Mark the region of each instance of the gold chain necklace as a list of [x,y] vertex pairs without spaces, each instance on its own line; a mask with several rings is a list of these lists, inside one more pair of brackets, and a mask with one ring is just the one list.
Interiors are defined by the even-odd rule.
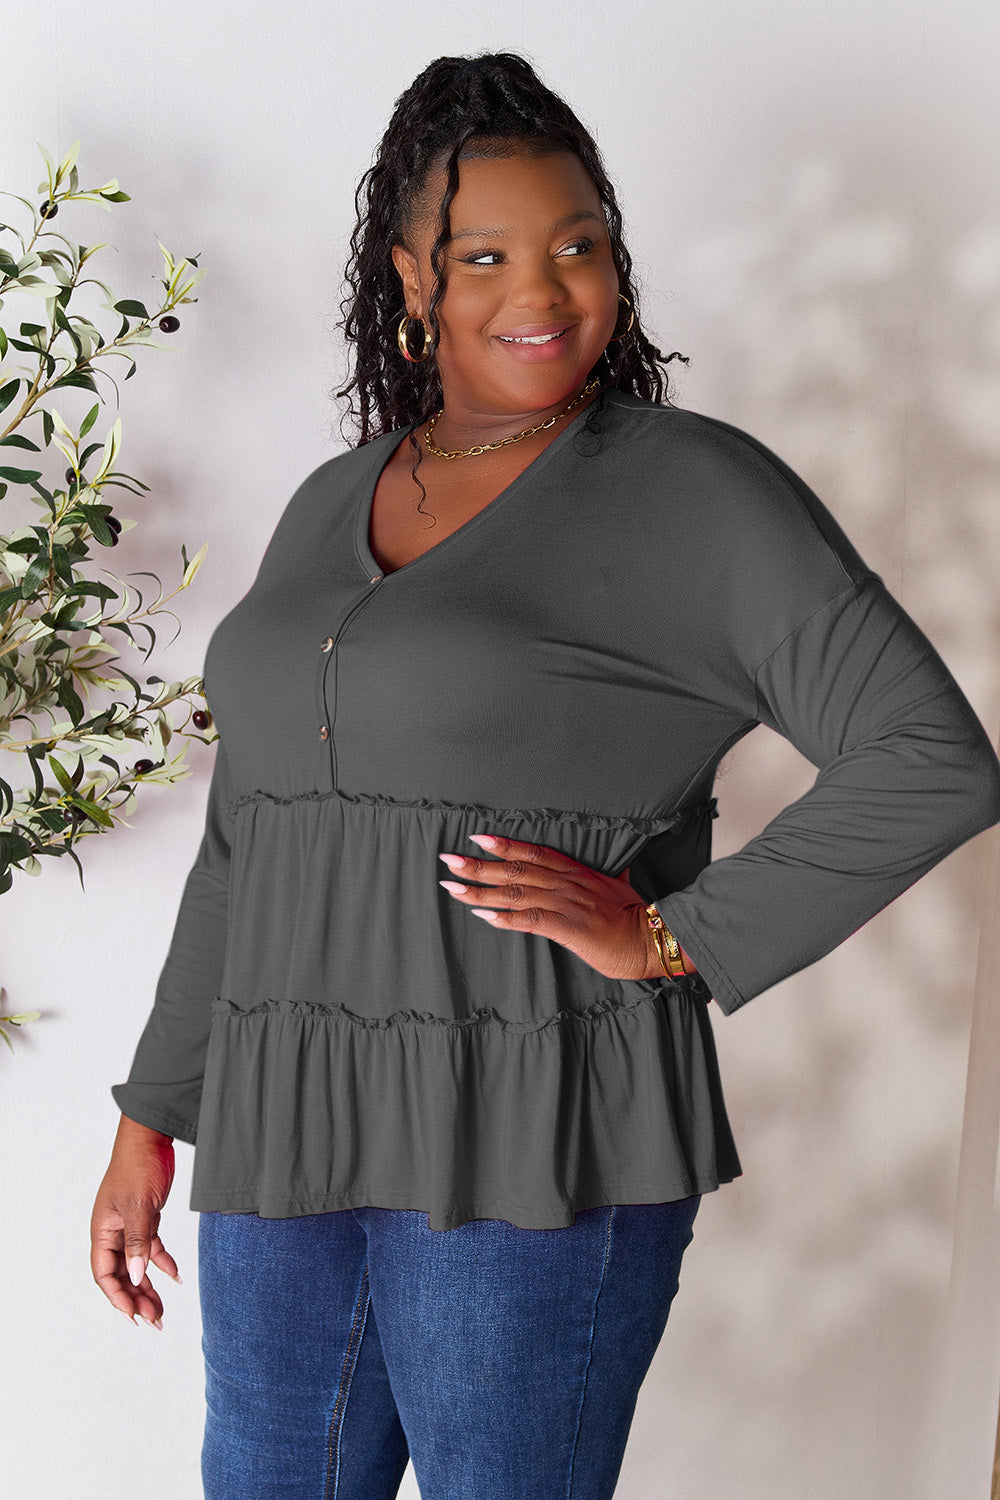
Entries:
[[424,436],[429,451],[436,456],[448,459],[481,454],[521,440],[537,432],[548,428],[567,414],[588,396],[597,390],[602,382],[596,376],[564,410],[551,416],[543,422],[519,433],[489,444],[475,446],[466,450],[443,450],[434,443],[432,435],[435,426],[443,412],[443,407],[436,412],[430,420]]

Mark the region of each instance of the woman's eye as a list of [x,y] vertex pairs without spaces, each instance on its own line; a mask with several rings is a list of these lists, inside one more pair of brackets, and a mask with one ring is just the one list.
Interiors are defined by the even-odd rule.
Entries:
[[[490,260],[491,257],[498,259],[502,256],[502,252],[484,251],[472,256],[464,258],[466,264],[481,265],[496,262]],[[583,238],[564,248],[583,255],[593,248],[594,242],[589,239]]]

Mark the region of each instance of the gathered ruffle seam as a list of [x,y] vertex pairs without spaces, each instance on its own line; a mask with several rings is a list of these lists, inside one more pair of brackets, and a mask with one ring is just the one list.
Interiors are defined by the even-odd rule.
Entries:
[[468,1017],[450,1018],[413,1010],[399,1010],[385,1017],[365,1017],[351,1011],[341,1004],[327,1005],[321,1003],[283,999],[269,999],[248,1007],[241,1007],[229,999],[216,997],[211,1006],[213,1012],[234,1019],[249,1019],[273,1014],[313,1016],[334,1021],[344,1021],[367,1030],[379,1030],[407,1025],[430,1025],[458,1032],[488,1025],[501,1032],[524,1034],[538,1032],[576,1022],[591,1023],[607,1015],[627,1014],[641,1007],[657,1004],[673,990],[681,994],[698,996],[699,990],[694,975],[687,975],[674,980],[636,981],[653,985],[653,990],[622,1000],[600,999],[580,1011],[563,1009],[541,1021],[519,1021],[504,1017],[492,1007],[480,1007]]
[[663,833],[675,827],[697,811],[717,816],[714,797],[709,803],[682,809],[666,818],[638,818],[554,808],[506,809],[477,804],[460,804],[423,798],[410,801],[396,799],[373,793],[346,793],[338,789],[324,791],[314,790],[285,797],[259,789],[228,801],[227,810],[232,817],[241,807],[264,802],[282,806],[304,801],[320,802],[332,800],[393,810],[469,814],[488,820],[512,818],[528,821],[565,821],[584,828],[627,828],[650,834]]

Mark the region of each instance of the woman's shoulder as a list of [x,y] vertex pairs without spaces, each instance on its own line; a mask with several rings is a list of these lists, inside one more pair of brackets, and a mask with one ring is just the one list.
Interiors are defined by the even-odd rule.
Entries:
[[380,464],[408,431],[408,425],[378,435],[363,443],[349,445],[325,459],[308,473],[301,484],[305,486],[316,480],[351,480],[354,476],[366,473],[370,467]]
[[406,429],[382,434],[363,444],[347,447],[323,460],[308,470],[292,489],[281,516],[281,522],[296,520],[316,506],[327,510],[341,499],[345,500],[355,492],[357,486],[366,482],[374,471],[382,466]]
[[660,462],[668,455],[675,467],[688,459],[701,474],[724,482],[728,475],[745,489],[751,483],[773,487],[775,479],[787,479],[791,471],[775,453],[752,434],[734,424],[694,409],[646,398],[614,386],[605,391],[604,398],[608,416],[607,426],[616,438],[614,446],[629,454],[636,465]]
[[719,558],[726,552],[746,561],[759,551],[783,553],[799,567],[831,564],[849,580],[871,571],[828,504],[821,499],[800,473],[761,439],[732,422],[692,409],[657,403],[617,389],[611,395],[611,407],[618,415],[619,475],[632,493],[647,494],[659,508],[667,497],[671,516],[684,515],[714,537]]
[[660,444],[715,460],[720,467],[735,466],[747,473],[787,469],[781,459],[757,437],[735,424],[703,412],[671,403],[654,401],[627,390],[611,387],[604,392],[604,399],[613,416],[614,424],[623,436],[651,446]]

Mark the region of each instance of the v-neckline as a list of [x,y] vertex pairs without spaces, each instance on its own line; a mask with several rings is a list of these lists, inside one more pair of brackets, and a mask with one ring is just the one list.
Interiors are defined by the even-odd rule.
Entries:
[[525,468],[487,504],[457,528],[418,556],[396,568],[386,571],[376,561],[370,547],[370,525],[376,489],[382,474],[401,445],[424,419],[420,419],[391,434],[397,440],[388,447],[387,455],[366,477],[360,487],[356,513],[355,540],[356,551],[369,579],[373,583],[411,570],[465,536],[512,497],[519,493],[550,457],[562,448],[571,434],[601,398],[600,391]]

